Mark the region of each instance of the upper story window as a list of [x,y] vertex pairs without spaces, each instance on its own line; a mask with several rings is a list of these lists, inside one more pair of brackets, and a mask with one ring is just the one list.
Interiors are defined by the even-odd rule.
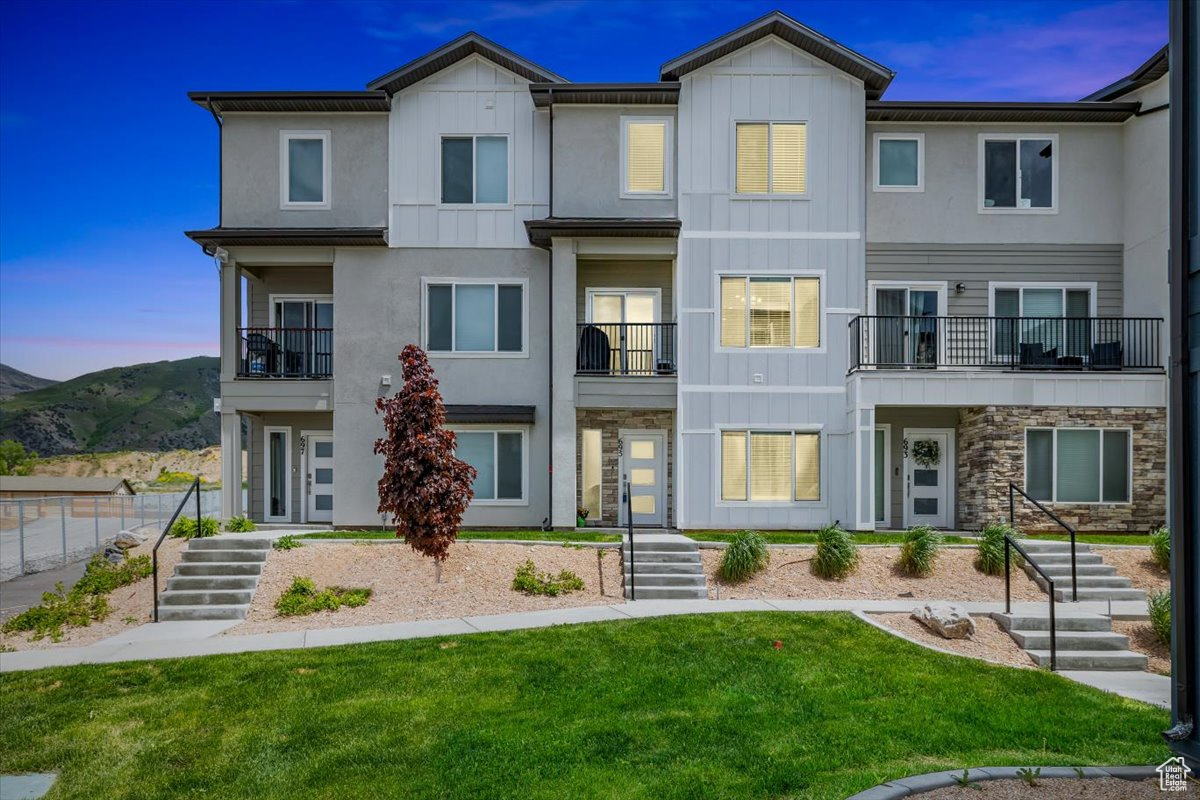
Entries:
[[924,153],[924,135],[920,133],[876,133],[874,137],[875,191],[923,191]]
[[727,501],[776,502],[820,501],[820,433],[814,432],[723,430],[721,434],[721,500]]
[[525,282],[455,281],[426,282],[426,349],[433,354],[480,354],[521,355],[525,354]]
[[622,133],[621,169],[622,175],[621,196],[627,198],[670,196],[670,144],[671,122],[670,118],[621,117]]
[[721,277],[720,346],[726,348],[820,348],[820,279],[815,277],[769,276],[729,277]]
[[446,204],[478,204],[506,205],[509,201],[508,137],[497,135],[480,135],[476,136],[444,136],[441,140],[441,203]]
[[[991,315],[1002,320],[994,325],[994,352],[999,358],[1017,355],[1038,360],[1063,357],[1081,358],[1092,353],[1095,330],[1089,319],[1095,316],[1096,285],[1092,283],[1061,284],[1043,283],[1026,284],[994,282],[989,285]],[[1002,322],[1021,317],[1019,321]]]
[[741,194],[762,194],[803,195],[807,193],[806,158],[806,124],[802,122],[744,122],[736,124],[736,193]]
[[281,210],[328,210],[331,206],[330,177],[330,131],[280,131],[280,182]]
[[1015,211],[1029,213],[1044,213],[1057,211],[1058,165],[1054,157],[1057,146],[1057,136],[1053,134],[981,134],[979,138],[979,160],[980,208],[981,212],[998,211]]

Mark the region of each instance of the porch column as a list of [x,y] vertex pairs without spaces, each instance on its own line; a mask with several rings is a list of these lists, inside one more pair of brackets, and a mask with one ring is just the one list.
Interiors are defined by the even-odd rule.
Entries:
[[576,257],[573,239],[553,238],[550,268],[553,274],[553,287],[551,299],[553,351],[552,436],[553,471],[551,475],[551,525],[556,528],[575,528],[577,500],[576,478],[577,468],[575,390],[576,338]]
[[231,256],[220,267],[220,352],[221,360],[220,377],[221,381],[230,381],[235,378],[241,353],[239,335],[241,304],[240,270]]
[[221,412],[220,417],[221,451],[221,515],[224,520],[244,514],[242,499],[242,452],[241,415],[235,412]]
[[851,410],[853,453],[851,463],[854,473],[852,480],[853,489],[850,495],[854,505],[855,523],[855,530],[872,532],[875,528],[875,457],[875,407],[858,407]]

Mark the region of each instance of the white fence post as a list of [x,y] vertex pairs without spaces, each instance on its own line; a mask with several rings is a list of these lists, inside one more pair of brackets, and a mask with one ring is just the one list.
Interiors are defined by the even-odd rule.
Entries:
[[20,571],[21,576],[25,574],[25,547],[24,514],[24,500],[17,500],[18,509],[19,549]]
[[64,567],[67,563],[67,535],[66,512],[66,497],[60,497],[60,514],[61,526],[62,548],[62,560]]
[[94,515],[94,528],[95,546],[97,550],[99,549],[100,539],[100,526],[99,503],[99,497],[94,495],[94,507],[93,511]]

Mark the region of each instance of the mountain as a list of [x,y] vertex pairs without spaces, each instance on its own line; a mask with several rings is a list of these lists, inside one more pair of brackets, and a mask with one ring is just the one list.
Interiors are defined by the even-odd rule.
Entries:
[[43,456],[88,452],[128,450],[160,451],[180,448],[196,450],[219,442],[219,417],[213,410],[213,399],[219,395],[219,359],[215,357],[196,357],[175,361],[164,361],[102,370],[0,401],[0,439],[14,439]]
[[59,382],[53,380],[37,377],[0,363],[0,400],[7,399],[18,393],[32,391],[54,385]]

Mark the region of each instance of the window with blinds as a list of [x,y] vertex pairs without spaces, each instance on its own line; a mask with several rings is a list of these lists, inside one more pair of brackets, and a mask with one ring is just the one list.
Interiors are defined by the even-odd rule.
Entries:
[[768,431],[727,431],[721,432],[721,500],[728,501],[779,502],[820,501],[820,434],[813,432]]
[[663,194],[667,193],[667,148],[668,124],[666,120],[625,120],[625,153],[624,192],[631,194]]
[[735,134],[736,158],[736,191],[740,194],[805,194],[807,190],[806,157],[806,124],[795,122],[764,122],[760,123],[737,123]]
[[1076,428],[1072,429],[1029,429],[1026,433],[1026,489],[1034,499],[1060,503],[1130,503],[1131,436],[1129,430]]
[[816,277],[778,277],[722,277],[720,287],[720,341],[723,348],[815,348],[820,346],[820,279]]

